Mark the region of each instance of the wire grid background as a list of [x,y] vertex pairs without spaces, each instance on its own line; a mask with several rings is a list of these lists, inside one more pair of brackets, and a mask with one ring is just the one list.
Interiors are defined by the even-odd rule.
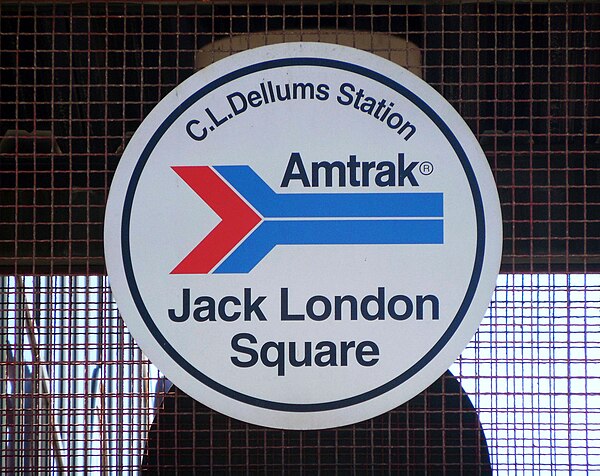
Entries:
[[[495,175],[502,204],[505,236],[502,273],[481,329],[451,369],[476,408],[494,472],[501,474],[585,474],[600,470],[600,334],[600,160],[600,9],[597,3],[559,2],[395,4],[338,2],[216,3],[4,3],[0,4],[0,269],[2,277],[1,340],[0,474],[137,474],[142,466],[157,408],[164,408],[169,382],[141,355],[121,321],[104,274],[102,243],[103,210],[112,174],[128,138],[160,98],[194,72],[196,52],[215,40],[256,35],[291,32],[387,35],[403,38],[419,49],[422,76],[461,113],[482,144]],[[468,471],[450,461],[449,440],[394,440],[393,431],[441,431],[430,423],[432,414],[443,410],[423,406],[410,410],[425,419],[396,424],[406,406],[365,424],[353,425],[349,439],[336,430],[332,441],[323,433],[278,432],[224,420],[206,408],[194,408],[206,418],[207,443],[195,449],[208,457],[195,459],[179,473],[224,472],[388,472],[422,474],[488,474],[484,454]],[[432,465],[417,460],[410,446],[421,446]],[[145,471],[162,473],[159,459]]]

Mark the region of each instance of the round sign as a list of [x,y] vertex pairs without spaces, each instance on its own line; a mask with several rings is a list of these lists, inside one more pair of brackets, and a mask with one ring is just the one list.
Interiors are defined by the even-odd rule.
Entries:
[[485,155],[463,120],[437,92],[407,70],[372,54],[333,44],[294,43],[262,47],[232,56],[202,70],[174,89],[146,118],[129,143],[114,177],[107,207],[105,234],[106,257],[111,286],[128,328],[145,353],[180,389],[219,412],[251,423],[289,429],[319,429],[358,422],[397,407],[430,385],[452,364],[474,334],[490,301],[501,258],[501,213],[496,189]]

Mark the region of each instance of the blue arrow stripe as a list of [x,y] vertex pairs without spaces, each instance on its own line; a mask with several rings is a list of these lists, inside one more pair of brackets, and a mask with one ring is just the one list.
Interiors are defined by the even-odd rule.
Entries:
[[392,217],[396,218],[413,217],[424,217],[439,218],[443,217],[443,193],[432,192],[366,193],[347,193],[325,194],[321,193],[291,194],[277,194],[248,166],[215,166],[216,171],[234,188],[265,218],[326,217]]
[[443,220],[296,220],[292,221],[282,220],[269,220],[262,223],[216,268],[215,273],[248,273],[277,245],[321,245],[386,244],[443,244]]

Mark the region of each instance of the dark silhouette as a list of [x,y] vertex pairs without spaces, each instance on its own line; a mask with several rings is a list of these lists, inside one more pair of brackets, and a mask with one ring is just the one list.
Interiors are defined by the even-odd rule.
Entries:
[[174,386],[163,400],[150,431],[143,466],[143,474],[148,475],[223,473],[230,474],[266,473],[293,474],[333,473],[344,474],[444,474],[487,475],[492,473],[486,441],[475,409],[458,381],[449,371],[423,392],[405,404],[380,416],[357,424],[335,429],[304,431],[268,429],[244,423],[222,415],[195,401]]

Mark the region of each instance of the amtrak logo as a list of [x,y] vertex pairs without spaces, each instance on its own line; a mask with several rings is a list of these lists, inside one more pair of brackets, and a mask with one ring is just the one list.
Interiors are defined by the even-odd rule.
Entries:
[[105,251],[110,283],[121,315],[133,337],[152,362],[183,391],[219,412],[257,425],[294,429],[314,429],[341,426],[371,418],[404,403],[437,379],[458,357],[478,328],[494,288],[501,257],[501,217],[496,187],[486,159],[471,131],[453,108],[427,84],[404,69],[374,55],[346,47],[312,43],[289,43],[250,50],[220,61],[195,74],[168,94],[140,125],[123,154],[112,183],[105,220]]
[[[443,193],[401,193],[277,194],[248,166],[185,166],[172,168],[221,218],[220,223],[172,270],[173,274],[249,273],[276,245],[443,244]],[[283,185],[291,179],[285,175]],[[292,159],[300,154],[292,153]]]

